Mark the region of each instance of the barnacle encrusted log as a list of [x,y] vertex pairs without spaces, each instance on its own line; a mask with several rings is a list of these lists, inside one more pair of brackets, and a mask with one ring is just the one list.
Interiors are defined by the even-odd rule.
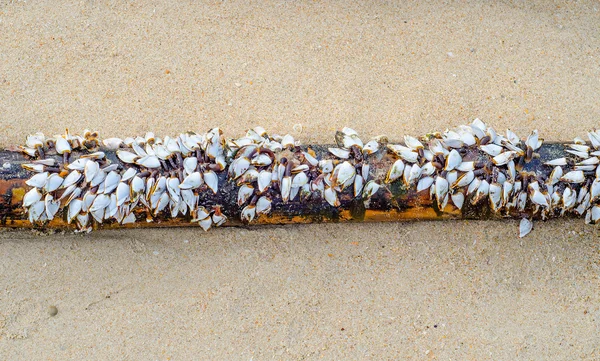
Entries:
[[66,134],[47,137],[40,133],[28,136],[25,145],[11,150],[0,151],[0,213],[2,226],[67,228],[88,231],[95,227],[179,226],[198,224],[204,229],[223,225],[358,221],[410,220],[429,219],[512,217],[522,219],[519,235],[524,236],[532,229],[532,219],[571,215],[582,216],[590,223],[600,220],[598,201],[600,194],[600,133],[588,132],[589,143],[577,137],[572,144],[544,143],[535,130],[524,140],[509,130],[504,137],[477,119],[469,125],[441,133],[431,133],[419,138],[405,136],[403,145],[380,137],[364,143],[352,129],[346,128],[335,133],[335,145],[301,145],[290,136],[270,136],[260,127],[249,130],[244,137],[227,140],[218,128],[202,133],[187,132],[175,137],[158,138],[151,133],[135,138],[99,140],[97,133],[86,131],[82,136]]

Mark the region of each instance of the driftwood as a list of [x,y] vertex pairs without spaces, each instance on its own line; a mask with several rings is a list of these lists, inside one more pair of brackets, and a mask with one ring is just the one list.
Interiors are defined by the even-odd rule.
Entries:
[[[368,199],[361,196],[355,197],[351,187],[339,193],[339,207],[333,207],[321,196],[308,197],[301,201],[299,197],[284,203],[281,198],[273,197],[270,214],[257,215],[250,224],[278,224],[324,222],[353,222],[419,220],[468,219],[484,219],[504,217],[515,218],[540,218],[530,203],[524,210],[511,209],[500,212],[491,211],[489,202],[483,201],[473,204],[466,199],[462,208],[457,208],[450,201],[442,211],[435,197],[431,197],[429,191],[417,192],[414,186],[408,186],[400,180],[386,184],[384,180],[391,166],[399,157],[391,151],[381,151],[379,155],[370,158],[370,177],[381,185],[381,189]],[[32,158],[16,150],[0,150],[0,226],[11,228],[43,227],[57,229],[77,229],[76,222],[67,223],[67,211],[62,209],[51,221],[30,223],[23,206],[23,196],[32,188],[25,183],[34,173],[23,169],[22,164],[31,163]],[[218,205],[228,220],[223,226],[237,226],[248,223],[240,221],[242,209],[238,204],[237,197],[239,187],[234,180],[228,179],[228,169],[217,172],[219,185],[218,193],[200,192],[198,202],[207,208]],[[190,213],[173,218],[166,211],[152,217],[150,210],[140,207],[134,210],[136,222],[122,225],[115,221],[107,220],[101,224],[93,222],[94,228],[191,226],[192,217]],[[543,162],[570,155],[565,152],[565,144],[546,142],[536,151],[537,155],[532,159],[517,165],[520,171],[534,175],[541,180],[549,179],[553,167],[542,164]],[[328,148],[334,146],[316,145],[295,147],[296,152],[309,150],[318,159],[331,158]],[[462,151],[463,160],[488,162],[489,158],[475,146]],[[107,160],[124,168],[129,167],[118,159],[114,150],[100,148],[106,155]],[[44,157],[62,161],[63,157],[55,153],[49,152]],[[69,158],[77,159],[79,155],[87,153],[74,150]]]

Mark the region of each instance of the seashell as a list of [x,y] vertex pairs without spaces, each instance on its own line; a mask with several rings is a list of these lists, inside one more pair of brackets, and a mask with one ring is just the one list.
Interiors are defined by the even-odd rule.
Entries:
[[32,205],[41,200],[42,196],[42,195],[37,188],[33,188],[30,190],[24,195],[23,200],[23,206],[26,207],[32,206]]
[[549,178],[548,180],[548,184],[553,185],[560,181],[560,180],[563,175],[563,171],[561,167],[560,166],[556,166],[551,173]]
[[327,202],[332,206],[335,207],[339,207],[340,203],[337,196],[337,192],[331,187],[326,187],[324,191],[324,197]]
[[83,154],[80,157],[80,159],[84,159],[99,160],[104,159],[106,155],[105,154],[105,153],[101,151],[91,153]]
[[368,181],[370,172],[370,165],[367,163],[363,163],[362,167],[361,168],[361,174],[363,178],[364,181]]
[[198,159],[195,157],[186,157],[183,162],[184,169],[186,173],[186,175],[192,174],[196,170],[198,163]]
[[235,159],[230,166],[229,170],[229,174],[230,178],[234,179],[234,180],[239,178],[241,176],[247,171],[250,166],[250,160],[246,157],[242,157]]
[[437,176],[435,180],[435,194],[438,205],[441,205],[447,193],[448,193],[449,187],[448,181],[443,177],[439,176]]
[[45,192],[52,192],[58,189],[63,183],[63,178],[59,175],[55,173],[56,174],[51,174],[48,178],[44,187]]
[[494,164],[499,166],[507,164],[508,162],[512,160],[518,155],[516,151],[508,151],[500,154],[492,158]]
[[475,169],[474,165],[474,161],[468,161],[466,162],[461,162],[461,164],[456,167],[456,170],[460,171],[465,172],[471,171]]
[[282,144],[283,148],[292,148],[296,145],[295,144],[293,136],[287,134],[282,138],[281,142],[281,146]]
[[92,191],[88,191],[84,194],[82,202],[81,207],[80,207],[83,212],[88,212],[92,205],[97,195],[91,192]]
[[529,234],[533,228],[533,222],[526,218],[522,218],[520,222],[519,231],[519,237],[522,238]]
[[429,176],[435,173],[436,168],[435,168],[431,162],[428,162],[424,164],[421,170],[421,175],[424,176]]
[[22,167],[27,170],[35,172],[44,172],[45,168],[46,168],[44,164],[34,163],[29,163],[25,164],[22,164]]
[[119,183],[120,183],[121,177],[116,171],[110,171],[107,175],[104,181],[104,189],[101,191],[106,194],[110,193],[115,189],[116,189]]
[[213,223],[213,220],[209,217],[207,217],[199,221],[198,222],[198,223],[202,228],[204,231],[208,231],[211,227]]
[[180,189],[195,189],[199,187],[203,184],[202,174],[199,172],[193,172],[187,176],[179,186]]
[[302,172],[295,175],[292,181],[292,187],[301,187],[308,183],[308,178],[306,174]]
[[350,151],[345,149],[337,148],[328,148],[329,152],[333,154],[335,156],[342,159],[348,159],[350,155]]
[[419,192],[423,191],[424,190],[428,190],[431,185],[433,184],[435,178],[427,176],[429,177],[424,177],[420,179],[417,185],[416,191]]
[[288,201],[290,196],[291,190],[291,177],[289,176],[285,176],[282,178],[281,185],[281,193],[282,199],[284,203]]
[[480,184],[475,193],[475,195],[471,201],[472,204],[476,204],[486,197],[488,196],[489,192],[490,185],[489,184],[486,180],[482,180]]
[[31,223],[38,222],[36,221],[41,220],[41,218],[45,211],[45,203],[42,201],[38,201],[34,203],[33,203],[28,210],[28,218]]
[[262,153],[258,153],[260,154],[255,155],[250,163],[256,166],[267,166],[271,164],[273,160],[271,158],[268,154]]
[[57,152],[57,153],[61,155],[65,153],[71,153],[72,149],[70,144],[69,143],[65,138],[61,137],[57,137],[55,144],[55,148]]
[[378,192],[381,186],[373,180],[369,181],[369,183],[368,181],[363,190],[363,199],[369,199],[375,194]]
[[90,161],[90,159],[86,158],[80,158],[76,160],[67,165],[67,168],[71,170],[74,170],[83,171],[85,168],[86,163]]
[[539,190],[535,189],[530,194],[530,198],[533,203],[540,206],[549,207],[548,202],[546,198]]
[[206,184],[213,192],[215,195],[218,191],[218,177],[214,171],[208,170],[203,172],[204,181]]
[[253,195],[254,191],[254,187],[250,185],[246,184],[245,184],[240,187],[238,191],[237,202],[238,206],[241,206],[248,201],[251,196]]
[[29,179],[25,182],[28,185],[32,187],[43,188],[46,184],[48,180],[49,176],[49,172],[42,172],[44,173],[40,173],[36,174]]
[[455,182],[451,184],[451,188],[456,188],[468,186],[475,178],[474,172],[472,171],[467,171],[469,172],[463,174],[459,176]]
[[333,163],[331,159],[326,159],[328,160],[323,160],[319,161],[319,166],[321,173],[326,174],[332,172],[334,168]]
[[176,177],[169,177],[167,181],[167,190],[171,198],[175,203],[179,203],[180,199],[180,182],[178,178]]
[[93,179],[92,179],[90,183],[91,187],[94,187],[99,185],[104,181],[106,177],[106,173],[101,169],[100,169]]
[[242,221],[251,222],[253,221],[256,215],[256,206],[252,205],[249,205],[243,208],[241,214],[241,219]]
[[261,196],[258,200],[256,204],[256,213],[259,214],[269,214],[271,210],[271,204],[272,202],[270,198],[266,196]]
[[412,149],[413,150],[417,150],[424,147],[423,145],[418,139],[408,135],[405,135],[404,138],[405,143],[407,147]]
[[116,152],[117,156],[122,162],[127,163],[135,163],[137,159],[141,158],[137,155],[128,151],[121,150],[117,150]]
[[306,161],[313,167],[318,165],[318,160],[309,153],[304,151],[302,153]]
[[99,164],[95,161],[89,161],[85,163],[84,176],[85,174],[85,181],[89,183],[93,180],[100,171],[100,169]]
[[571,183],[581,183],[585,181],[584,171],[578,170],[576,171],[571,171],[567,173],[560,178],[561,181]]
[[68,209],[67,216],[67,220],[68,224],[72,224],[70,223],[78,216],[80,211],[81,211],[82,205],[82,201],[79,199],[74,199],[74,200],[70,202]]
[[561,158],[553,159],[553,160],[545,162],[544,164],[546,165],[553,166],[563,166],[567,165],[567,159],[563,157]]
[[405,166],[403,161],[401,159],[397,159],[389,170],[385,179],[385,183],[391,183],[393,182],[402,176],[404,171]]
[[411,184],[411,185],[416,183],[420,177],[422,172],[422,169],[416,164],[415,164],[411,167],[408,179],[408,183]]
[[581,158],[585,159],[589,157],[589,156],[588,152],[574,150],[570,149],[569,149],[564,150],[568,153],[572,154],[580,158]]
[[356,175],[354,179],[353,191],[354,197],[357,197],[361,195],[364,185],[364,178],[360,175]]
[[116,150],[120,148],[121,144],[123,144],[123,143],[122,139],[118,138],[108,138],[103,140],[103,143],[105,147],[112,150]]
[[493,144],[488,144],[480,146],[479,148],[487,154],[493,157],[497,156],[502,153],[504,149],[503,147],[492,143]]
[[501,204],[502,198],[502,186],[497,183],[493,183],[489,185],[489,195],[490,203],[492,210],[496,212],[498,211]]
[[464,203],[464,198],[465,200],[464,194],[460,192],[456,192],[456,193],[451,194],[451,198],[452,202],[458,209],[462,209],[462,207]]
[[342,189],[353,181],[356,174],[356,169],[350,162],[346,161],[341,163],[336,166],[333,173],[334,179],[335,184],[342,186]]
[[158,199],[157,203],[154,209],[154,216],[156,216],[162,211],[166,208],[170,201],[169,195],[168,191],[161,194],[161,195]]
[[400,145],[396,145],[388,144],[388,148],[393,152],[404,160],[410,163],[416,163],[418,160],[418,153],[413,151],[409,148]]
[[99,194],[95,199],[92,204],[92,205],[89,210],[91,212],[96,212],[100,210],[104,210],[110,203],[110,198],[108,195],[104,194]]
[[157,156],[153,155],[146,155],[136,160],[135,163],[149,169],[158,168],[162,167],[160,161]]
[[261,193],[265,191],[270,186],[272,178],[272,173],[268,171],[264,170],[259,173],[258,178],[258,191]]
[[78,183],[82,176],[82,175],[79,171],[75,170],[76,171],[71,171],[64,180],[62,186],[61,184],[61,188],[66,188],[70,186]]
[[377,141],[373,140],[371,140],[364,145],[362,149],[363,150],[363,154],[368,155],[373,154],[377,152],[379,148],[379,144]]

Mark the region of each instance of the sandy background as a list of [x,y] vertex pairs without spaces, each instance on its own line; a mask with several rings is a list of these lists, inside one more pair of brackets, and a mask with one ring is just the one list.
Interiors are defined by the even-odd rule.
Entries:
[[[538,222],[532,235],[521,241],[517,237],[517,221],[298,226],[219,230],[207,233],[197,229],[125,231],[100,231],[87,236],[65,234],[42,236],[27,232],[0,232],[0,358],[7,360],[334,360],[338,359],[543,360],[600,360],[600,246],[598,229],[578,221]],[[510,127],[522,135],[537,127],[546,139],[571,139],[600,124],[600,3],[583,1],[576,4],[549,1],[490,4],[386,4],[377,2],[351,5],[344,2],[178,3],[147,1],[132,3],[94,1],[0,2],[0,146],[20,143],[29,132],[98,129],[104,137],[135,135],[151,130],[163,135],[220,126],[230,135],[239,135],[248,127],[261,125],[274,133],[289,132],[304,142],[331,142],[334,130],[349,125],[367,137],[384,133],[393,138],[447,128],[478,117],[499,129]],[[57,306],[59,315],[49,317],[48,306]],[[303,132],[292,131],[293,124],[302,124]]]

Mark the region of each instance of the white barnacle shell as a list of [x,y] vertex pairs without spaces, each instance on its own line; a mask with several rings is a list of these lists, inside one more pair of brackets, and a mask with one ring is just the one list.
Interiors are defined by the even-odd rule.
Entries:
[[235,159],[230,166],[229,170],[229,174],[230,178],[234,179],[234,180],[238,178],[243,175],[250,166],[250,160],[246,157],[241,157],[236,159]]
[[596,200],[600,195],[600,178],[595,178],[591,186],[591,192],[590,190],[591,196],[591,200],[592,202]]
[[137,173],[137,171],[136,169],[132,167],[133,168],[128,168],[123,175],[121,180],[124,182],[128,181],[134,177]]
[[370,198],[378,192],[381,187],[376,181],[372,180],[371,180],[364,186],[363,193],[363,197],[364,199],[368,199]]
[[293,136],[287,134],[282,138],[281,142],[281,145],[285,148],[290,148],[295,146],[295,144]]
[[266,214],[270,213],[271,209],[271,204],[272,202],[270,198],[266,196],[261,196],[258,200],[256,204],[256,210],[257,214]]
[[168,150],[166,146],[162,144],[157,144],[153,146],[154,155],[163,160],[165,160],[171,157],[173,153],[172,152]]
[[526,218],[522,218],[520,222],[519,231],[519,237],[522,238],[529,234],[533,228],[533,222]]
[[543,140],[539,139],[538,131],[534,130],[528,137],[525,143],[528,147],[531,147],[533,151],[535,151],[539,149],[543,143]]
[[480,149],[489,155],[493,157],[497,156],[503,151],[503,147],[492,143],[484,145],[483,145],[479,147]]
[[405,143],[407,147],[412,149],[413,150],[418,150],[419,148],[423,148],[423,144],[416,138],[408,135],[405,135],[404,138]]
[[191,174],[195,171],[198,164],[198,159],[195,157],[188,157],[184,159],[183,163],[186,174]]
[[194,209],[196,205],[198,200],[198,196],[195,196],[193,191],[190,189],[182,189],[181,192],[181,197],[185,205],[186,205],[192,210]]
[[45,166],[44,164],[34,163],[25,163],[27,164],[22,164],[22,167],[27,170],[35,172],[44,172],[45,168]]
[[313,167],[318,165],[318,160],[309,153],[305,151],[302,152],[302,153],[306,161]]
[[153,155],[146,155],[136,160],[135,163],[144,167],[149,168],[160,168],[161,166],[160,160],[159,160],[157,156]]
[[474,172],[472,171],[468,171],[457,178],[457,180],[453,183],[451,185],[452,188],[456,188],[468,186],[475,178]]
[[303,172],[302,172],[295,175],[292,181],[292,187],[301,187],[308,183],[308,179],[307,175]]
[[67,140],[65,138],[61,137],[57,137],[55,145],[56,150],[58,154],[70,153],[72,150],[71,146]]
[[454,149],[452,150],[451,150],[446,159],[445,171],[449,171],[453,170],[457,167],[462,163],[462,158],[458,152]]
[[108,138],[103,140],[103,144],[104,144],[106,148],[113,150],[117,150],[123,143],[122,139],[118,138]]
[[74,170],[83,171],[85,168],[86,163],[90,161],[90,159],[88,158],[79,158],[67,165],[67,168],[71,170]]
[[418,166],[418,164],[414,164],[410,169],[410,171],[408,179],[408,184],[412,184],[411,185],[417,182],[421,175],[422,171],[421,167]]
[[416,163],[418,160],[418,153],[413,151],[411,149],[401,145],[398,145],[388,144],[388,148],[393,152],[404,160],[410,163]]
[[543,193],[542,193],[537,189],[532,189],[530,193],[530,198],[533,203],[540,206],[548,207],[549,205],[547,200]]
[[364,185],[364,178],[360,175],[356,175],[354,179],[353,192],[354,190],[354,197],[358,197],[362,192]]
[[99,164],[95,161],[90,161],[85,164],[84,173],[86,182],[91,182],[98,173],[100,170]]
[[598,165],[596,164],[600,163],[600,159],[599,158],[595,156],[596,157],[591,157],[582,161],[579,162],[575,165],[581,165],[579,166],[588,165]]
[[429,176],[434,174],[436,169],[431,162],[428,162],[424,164],[421,170],[421,175],[424,176]]
[[567,173],[560,178],[561,180],[562,181],[570,183],[581,183],[585,181],[585,179],[584,172],[580,170],[576,171],[571,171]]
[[179,186],[179,188],[184,189],[195,189],[199,187],[203,184],[202,174],[199,172],[193,172],[187,176]]
[[67,222],[70,224],[77,216],[81,210],[82,206],[82,201],[79,199],[74,199],[74,200],[70,202],[68,209],[67,218]]
[[253,195],[254,191],[254,187],[248,184],[244,184],[239,188],[238,192],[237,201],[238,206],[241,206],[248,201],[249,198]]
[[459,165],[455,169],[462,172],[466,172],[471,171],[475,169],[474,162],[475,161],[466,161],[468,162],[463,162]]
[[254,205],[249,205],[245,207],[244,208],[241,213],[241,219],[242,221],[251,222],[253,221],[256,215],[256,206]]
[[337,192],[331,187],[326,187],[324,191],[324,197],[327,202],[332,206],[335,207],[339,207],[340,203],[337,196]]
[[63,182],[63,178],[59,175],[55,173],[49,176],[43,189],[47,192],[52,192],[59,188],[62,184]]
[[99,194],[95,199],[92,205],[89,210],[90,212],[94,212],[102,210],[106,208],[110,203],[110,198],[108,195],[104,194]]
[[258,187],[258,191],[261,193],[265,191],[270,186],[272,179],[272,173],[268,171],[264,170],[260,172],[259,171],[258,180],[257,178]]
[[487,196],[488,196],[489,192],[490,185],[489,184],[486,180],[482,180],[480,184],[475,193],[475,195],[471,202],[472,204],[476,204]]
[[24,207],[28,207],[39,201],[42,197],[42,195],[37,188],[33,188],[30,190],[24,195],[23,200],[23,205]]
[[92,205],[94,201],[97,196],[98,195],[91,192],[92,191],[87,191],[84,195],[82,200],[81,209],[83,212],[87,212]]
[[47,181],[49,177],[49,173],[47,172],[42,172],[44,173],[40,173],[36,174],[26,181],[26,184],[32,187],[43,188],[47,182]]
[[284,176],[281,181],[281,194],[283,202],[287,202],[289,199],[291,192],[291,177],[289,176]]
[[122,224],[130,224],[135,223],[136,219],[136,217],[134,213],[133,212],[129,212],[126,216],[124,216],[120,222]]
[[104,181],[104,186],[103,193],[108,194],[112,192],[113,190],[117,188],[118,184],[120,183],[121,177],[116,171],[110,171],[107,175]]
[[551,173],[548,182],[551,186],[552,185],[556,184],[560,180],[563,175],[563,171],[561,167],[560,166],[556,166]]
[[178,178],[176,177],[170,177],[167,181],[167,190],[172,199],[177,203],[179,202],[180,198],[180,182]]
[[207,217],[199,221],[198,222],[198,223],[202,228],[204,231],[208,231],[211,227],[213,223],[212,219],[209,217]]
[[379,147],[379,143],[375,140],[371,140],[364,145],[362,151],[363,149],[363,154],[368,155],[372,154],[378,151]]
[[424,190],[428,190],[434,182],[434,178],[432,177],[427,176],[420,179],[417,185],[417,189],[416,187],[417,192],[420,192]]
[[442,203],[449,189],[449,184],[446,178],[439,176],[437,176],[435,180],[435,194],[437,203],[441,206]]
[[132,153],[128,151],[121,150],[117,150],[116,152],[117,156],[122,162],[127,163],[135,163],[136,160],[140,158],[137,154]]
[[462,209],[462,205],[463,207],[465,197],[463,193],[459,192],[457,192],[451,194],[451,199],[456,208],[461,209]]
[[469,195],[477,190],[481,184],[482,180],[478,178],[474,178],[472,182],[469,185],[467,189],[467,195]]
[[166,208],[170,201],[169,194],[168,192],[163,192],[156,203],[156,205],[154,209],[154,216],[155,216]]
[[508,151],[500,154],[496,156],[492,159],[495,165],[504,165],[515,158],[518,154],[516,151]]
[[337,165],[334,171],[334,178],[337,185],[341,185],[342,190],[346,186],[352,183],[356,174],[356,169],[350,162],[346,161]]
[[94,187],[101,184],[105,180],[106,176],[106,172],[104,172],[101,168],[92,180],[91,180],[90,184],[93,188]]
[[267,166],[271,164],[273,160],[271,158],[268,154],[262,153],[257,153],[253,158],[251,162],[253,165],[258,166]]
[[388,172],[385,179],[385,183],[389,183],[393,182],[402,176],[404,171],[405,166],[403,161],[401,159],[397,159],[393,164],[392,166]]
[[64,180],[62,185],[61,188],[66,188],[70,186],[75,184],[81,179],[82,175],[79,171],[75,170],[76,171],[71,171]]
[[348,159],[350,155],[350,151],[345,149],[337,148],[328,148],[329,152],[333,154],[335,156],[342,159]]
[[35,221],[41,220],[42,215],[44,214],[45,208],[45,203],[42,201],[37,201],[31,205],[28,211],[29,215],[29,221],[32,223],[37,222]]
[[142,193],[145,189],[145,185],[144,180],[136,175],[132,180],[131,185],[131,191],[132,195],[136,195]]
[[323,160],[319,161],[319,167],[322,173],[326,174],[332,172],[334,168],[333,163],[334,162],[330,159],[326,159],[328,160]]
[[497,183],[493,183],[489,185],[489,194],[490,204],[493,211],[498,211],[499,208],[501,204],[502,198],[502,186]]
[[215,172],[211,170],[208,170],[203,172],[204,181],[206,184],[213,192],[215,195],[218,191],[218,177]]

